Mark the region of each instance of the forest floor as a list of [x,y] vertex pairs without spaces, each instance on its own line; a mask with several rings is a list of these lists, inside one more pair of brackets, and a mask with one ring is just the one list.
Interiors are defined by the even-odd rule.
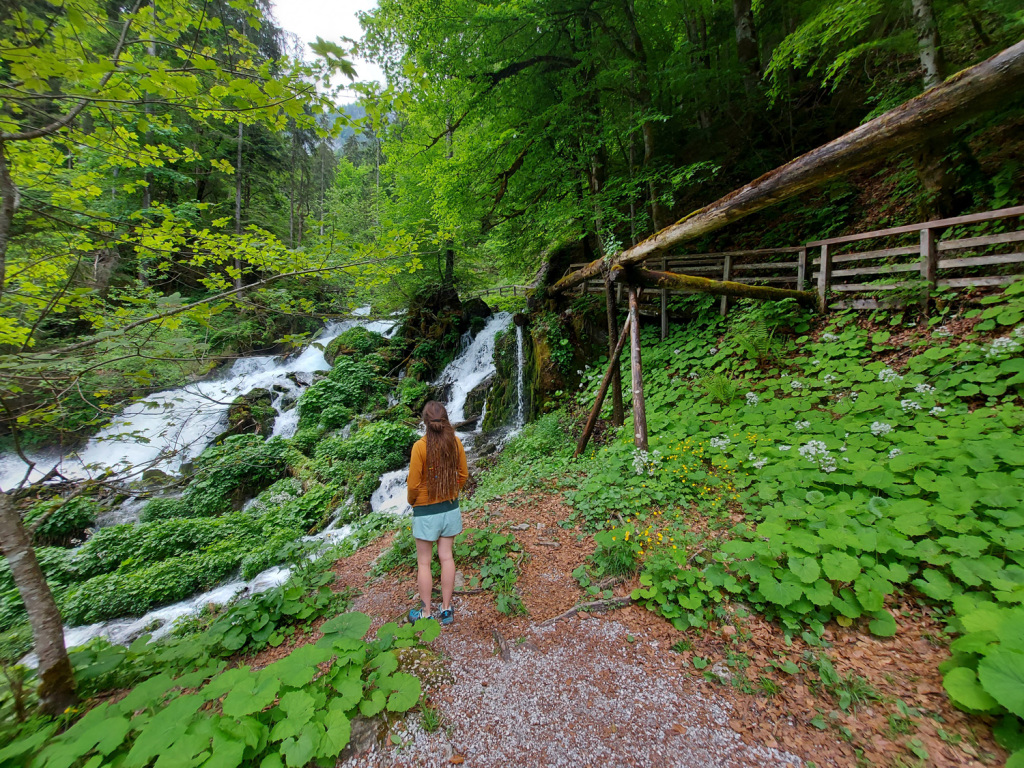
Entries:
[[[512,618],[497,612],[491,592],[460,594],[454,599],[456,619],[426,651],[403,654],[401,665],[421,678],[432,718],[419,711],[401,719],[354,724],[352,742],[338,765],[347,767],[408,766],[723,766],[999,765],[1004,754],[992,741],[988,728],[948,704],[937,665],[947,654],[940,623],[914,604],[895,605],[901,632],[885,640],[834,625],[824,635],[841,684],[824,686],[812,663],[818,652],[797,638],[788,643],[780,628],[753,615],[718,630],[684,634],[648,610],[634,604],[600,614],[583,612],[552,622],[553,618],[592,598],[581,589],[571,574],[593,552],[594,540],[576,528],[558,526],[571,514],[558,493],[518,492],[463,516],[466,527],[502,526],[513,532],[525,551],[517,586],[528,615]],[[334,565],[338,587],[358,590],[353,608],[374,617],[371,633],[384,622],[398,620],[416,603],[413,571],[369,578],[371,564],[391,543],[390,535]],[[284,646],[263,651],[250,662],[262,666],[320,636],[315,631]],[[636,582],[616,584],[613,595],[625,601]],[[837,704],[844,691],[854,699],[847,712]],[[789,660],[800,669],[790,674],[779,668]]]

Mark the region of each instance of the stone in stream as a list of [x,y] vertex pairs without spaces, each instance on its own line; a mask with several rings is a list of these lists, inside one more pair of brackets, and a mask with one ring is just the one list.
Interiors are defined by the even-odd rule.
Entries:
[[263,435],[268,435],[272,432],[274,423],[278,414],[272,406],[273,397],[269,390],[262,388],[256,388],[245,394],[236,397],[228,410],[228,420],[229,428],[220,439],[229,435],[235,435],[249,433]]
[[494,376],[492,375],[485,379],[467,394],[464,409],[465,421],[476,421],[481,417],[486,400],[491,386],[494,380]]

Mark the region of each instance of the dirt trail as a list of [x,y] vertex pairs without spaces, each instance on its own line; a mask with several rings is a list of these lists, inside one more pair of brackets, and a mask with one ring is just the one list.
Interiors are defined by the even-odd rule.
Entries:
[[[570,575],[592,552],[594,541],[579,530],[557,527],[571,512],[555,494],[521,492],[489,505],[490,510],[464,514],[466,527],[508,524],[528,556],[517,584],[529,616],[510,618],[497,612],[490,592],[455,597],[456,619],[431,646],[433,654],[403,656],[402,665],[423,678],[429,702],[441,715],[441,726],[429,734],[417,712],[353,737],[354,754],[338,764],[347,768],[466,765],[475,768],[590,766],[801,766],[812,759],[817,766],[915,763],[906,747],[911,735],[894,733],[881,738],[896,697],[888,695],[845,713],[801,676],[787,676],[767,664],[784,653],[795,659],[808,647],[798,640],[788,646],[777,627],[754,617],[740,622],[742,637],[705,631],[684,654],[670,649],[684,635],[646,609],[633,605],[601,615],[580,614],[547,626],[545,622],[589,598]],[[840,673],[862,672],[881,693],[891,689],[925,715],[912,737],[924,740],[933,765],[997,765],[999,749],[947,703],[936,668],[944,650],[923,640],[940,628],[922,616],[890,642],[872,639],[854,627],[834,641],[832,654]],[[390,545],[390,536],[334,565],[341,586],[360,590],[353,608],[374,617],[373,629],[404,614],[416,601],[412,571],[368,580],[371,562]],[[778,692],[771,698],[705,679],[690,663],[696,655],[709,660],[709,668],[729,674],[724,662],[739,652],[753,661],[746,677],[777,682]],[[290,652],[295,645],[267,651],[251,661],[260,666]],[[941,727],[967,735],[958,748],[938,738]],[[508,642],[509,660],[499,655],[494,631]],[[817,713],[828,713],[829,728],[814,727],[811,721]],[[627,596],[635,583],[614,587],[615,597]],[[315,630],[295,644],[317,639]],[[851,735],[841,738],[840,726],[849,728]]]

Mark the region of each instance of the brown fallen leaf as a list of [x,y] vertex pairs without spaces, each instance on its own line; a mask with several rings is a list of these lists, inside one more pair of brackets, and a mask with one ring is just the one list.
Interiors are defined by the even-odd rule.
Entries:
[[687,728],[679,723],[677,723],[672,726],[670,730],[675,733],[681,736],[685,735],[687,732]]
[[454,755],[449,759],[449,764],[457,765],[463,763],[465,758],[460,755]]

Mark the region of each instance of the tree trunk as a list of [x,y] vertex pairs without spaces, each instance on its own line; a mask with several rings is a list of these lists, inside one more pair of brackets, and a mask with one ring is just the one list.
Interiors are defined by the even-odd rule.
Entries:
[[290,168],[289,175],[289,248],[295,249],[295,177],[296,155],[296,144],[295,127],[293,122],[292,129],[292,147]]
[[644,451],[648,450],[648,435],[643,388],[640,331],[639,325],[638,290],[635,285],[629,284],[629,315],[631,342],[632,397],[634,420],[634,443],[636,448]]
[[38,661],[40,709],[45,715],[58,716],[77,701],[73,671],[65,648],[62,619],[51,591],[37,560],[29,535],[9,496],[0,491],[0,551],[6,557],[13,579],[26,609],[33,634],[34,646]]
[[10,175],[5,145],[0,140],[0,298],[5,290],[6,268],[6,256],[12,223],[19,204],[19,195],[18,190]]
[[[618,334],[616,300],[612,284],[606,275],[605,284],[606,308],[607,317],[609,349],[610,359],[617,359],[614,341]],[[617,364],[612,373],[612,422],[614,426],[621,427],[624,421],[624,413],[621,380],[621,375]]]
[[[242,231],[241,212],[242,188],[242,171],[243,133],[243,125],[240,120],[238,126],[236,161],[235,175],[236,177],[235,200],[235,231],[236,235],[240,235]],[[236,289],[242,287],[241,260],[237,256],[234,261],[234,266],[237,271],[237,276],[234,281]]]
[[[708,234],[736,221],[866,165],[883,160],[891,160],[894,155],[945,129],[954,121],[1002,104],[1007,93],[1015,93],[1024,86],[1024,45],[1022,41],[981,63],[964,71],[895,109],[765,174],[747,185],[692,213],[637,245],[622,252],[612,260],[613,265],[634,265],[671,247]],[[602,273],[608,266],[602,259],[596,261],[564,277],[548,289],[550,295],[555,295]]]
[[738,58],[743,76],[744,87],[748,97],[753,96],[756,92],[761,75],[760,57],[753,17],[752,0],[732,0]]
[[[817,294],[813,291],[800,291],[747,284],[724,280],[720,281],[701,277],[635,268],[628,269],[629,281],[645,288],[664,290],[680,290],[722,296],[774,301],[794,299],[804,306],[814,307],[818,304]],[[615,266],[610,273],[610,280],[615,281],[622,280],[628,270]]]
[[917,38],[920,62],[922,70],[924,89],[930,89],[945,80],[946,70],[940,35],[931,0],[911,0],[912,11]]

